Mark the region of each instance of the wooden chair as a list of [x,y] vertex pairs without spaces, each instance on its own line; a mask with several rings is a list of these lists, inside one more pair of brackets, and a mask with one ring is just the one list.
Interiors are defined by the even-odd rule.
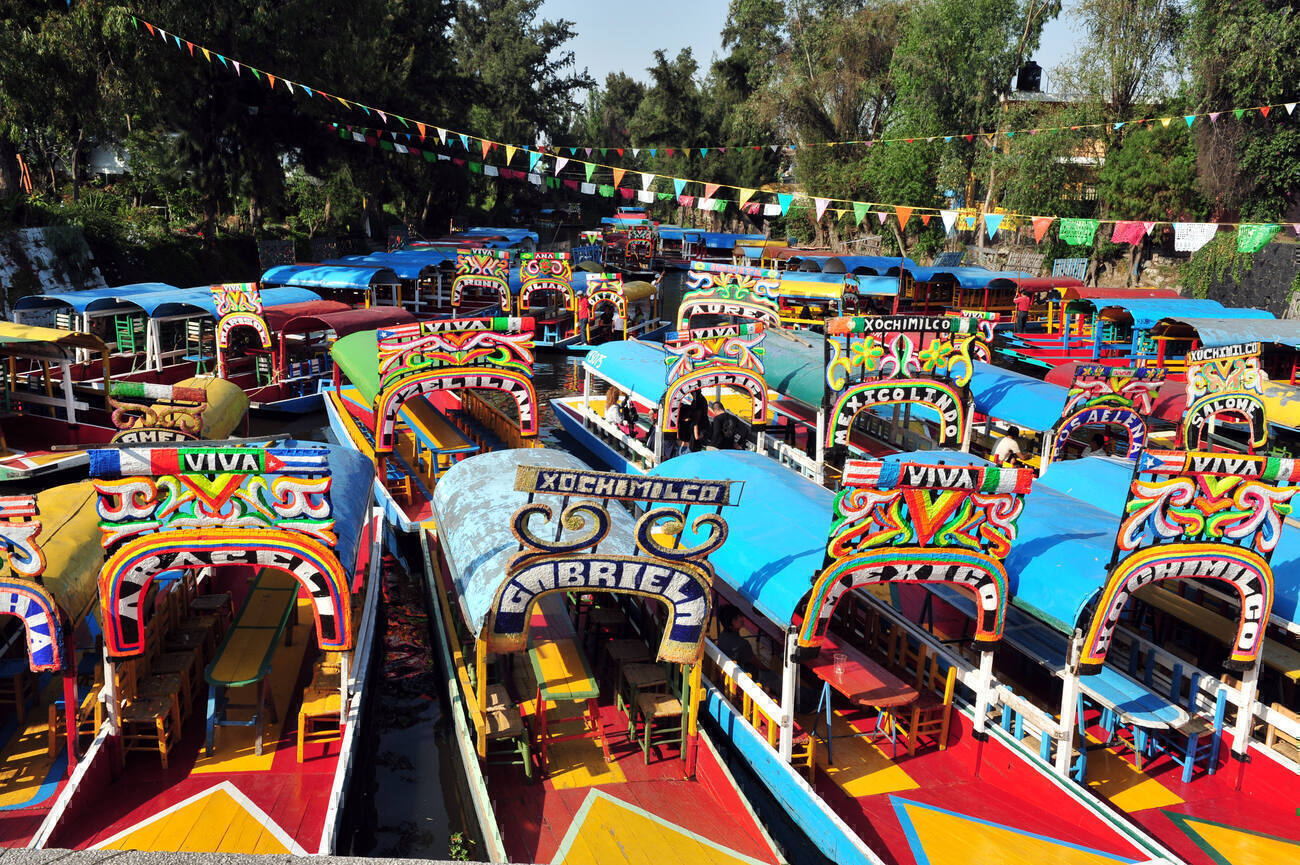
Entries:
[[137,661],[128,661],[115,664],[123,747],[125,752],[138,751],[158,752],[164,771],[168,768],[169,753],[180,739],[180,710],[177,696],[141,697],[137,692]]
[[816,770],[816,747],[817,737],[803,727],[795,720],[793,728],[793,747],[791,755],[791,761],[792,765],[805,769],[807,773],[807,778],[810,785],[814,783]]
[[531,735],[519,710],[517,702],[512,699],[504,685],[494,684],[487,687],[484,714],[488,747],[487,763],[502,765],[522,765],[526,777],[532,779]]
[[28,702],[33,700],[37,697],[36,680],[30,670],[26,657],[6,659],[0,662],[0,704],[8,703],[14,706],[18,723],[21,727],[25,720]]
[[914,756],[919,739],[924,736],[934,738],[940,750],[946,750],[956,681],[956,667],[950,664],[945,672],[940,671],[938,654],[929,654],[928,646],[922,645],[920,649],[917,685],[922,694],[914,704],[892,714],[892,726],[896,732],[901,732],[907,739],[909,756]]
[[314,664],[313,677],[303,695],[298,716],[296,752],[297,763],[304,762],[304,750],[307,743],[323,744],[328,752],[328,743],[342,740],[342,698],[340,686],[341,665],[334,653],[328,653]]
[[[1293,761],[1300,761],[1300,738],[1279,729],[1274,725],[1270,724],[1267,728],[1265,739],[1266,746],[1284,755]],[[1300,725],[1300,714],[1287,708],[1281,703],[1273,703],[1271,707],[1273,711]]]
[[680,744],[684,732],[682,703],[676,696],[667,693],[652,692],[638,694],[632,721],[641,724],[640,741],[645,763],[648,766],[650,749],[659,747],[675,740]]
[[1175,664],[1170,687],[1170,700],[1176,704],[1183,703],[1191,715],[1189,721],[1175,728],[1155,733],[1153,745],[1183,767],[1181,779],[1184,784],[1191,781],[1197,763],[1205,759],[1207,775],[1216,773],[1226,710],[1226,691],[1218,688],[1213,717],[1208,720],[1197,714],[1196,701],[1201,673],[1191,673],[1189,685],[1189,694],[1185,702],[1181,698],[1183,671],[1181,664]]
[[[94,738],[102,724],[104,713],[104,705],[98,698],[104,682],[102,664],[96,663],[94,674],[88,677],[78,676],[77,689],[79,702],[76,711],[77,733],[79,737],[88,735]],[[65,702],[62,698],[51,702],[48,708],[48,731],[47,752],[50,759],[55,757],[58,750],[60,738],[66,738],[65,721]]]

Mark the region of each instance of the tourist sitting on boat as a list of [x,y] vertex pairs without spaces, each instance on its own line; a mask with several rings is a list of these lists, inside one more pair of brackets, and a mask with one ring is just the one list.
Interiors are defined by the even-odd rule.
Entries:
[[1082,457],[1103,456],[1109,455],[1108,443],[1106,437],[1103,433],[1097,432],[1092,438],[1089,447],[1084,450]]
[[1012,467],[1022,460],[1022,452],[1019,444],[1020,430],[1016,427],[1010,427],[1006,435],[998,440],[992,453],[992,462],[999,466]]
[[706,443],[710,425],[710,420],[707,400],[701,392],[697,391],[693,396],[679,427],[679,439],[685,443],[691,452],[701,451]]
[[606,395],[604,418],[606,422],[617,427],[622,418],[623,400],[621,392],[614,388],[610,388]]

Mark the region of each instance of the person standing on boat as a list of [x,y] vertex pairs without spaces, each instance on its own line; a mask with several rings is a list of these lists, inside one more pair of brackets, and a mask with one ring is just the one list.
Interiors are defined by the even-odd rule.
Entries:
[[619,390],[611,387],[606,393],[606,397],[604,413],[604,420],[615,427],[619,424],[622,417],[622,396]]
[[780,682],[775,672],[761,663],[750,644],[740,632],[740,610],[736,607],[729,604],[721,607],[717,614],[720,631],[715,643],[719,650],[738,665],[741,669],[770,694],[780,694]]
[[1028,314],[1033,301],[1032,295],[1027,289],[1022,287],[1018,291],[1014,301],[1015,310],[1016,310],[1015,316],[1014,331],[1018,333],[1026,332]]
[[1020,432],[1017,427],[1010,427],[1006,435],[997,441],[992,454],[992,462],[1001,467],[1014,467],[1021,461],[1022,453],[1019,442]]

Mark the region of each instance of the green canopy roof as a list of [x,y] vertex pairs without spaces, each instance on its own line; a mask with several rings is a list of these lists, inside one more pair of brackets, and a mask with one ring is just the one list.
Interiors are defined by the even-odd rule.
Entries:
[[373,404],[379,392],[379,385],[377,331],[369,330],[350,334],[337,340],[331,348],[331,355],[343,373],[358,390],[363,399],[369,404]]

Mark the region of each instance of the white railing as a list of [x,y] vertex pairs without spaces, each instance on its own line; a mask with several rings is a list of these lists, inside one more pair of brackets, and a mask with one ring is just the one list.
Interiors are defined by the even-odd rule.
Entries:
[[764,455],[772,458],[789,468],[818,483],[822,483],[823,477],[822,465],[802,451],[775,437],[770,432],[760,437],[762,444],[757,450]]
[[[705,654],[719,667],[723,675],[741,691],[744,696],[743,710],[752,706],[752,710],[744,713],[746,718],[756,729],[760,729],[758,724],[751,720],[751,714],[760,713],[773,725],[773,730],[792,726],[793,718],[728,656],[721,652],[711,640],[705,639]],[[772,741],[773,732],[768,732],[769,742],[776,746]]]
[[638,440],[622,432],[619,428],[593,413],[584,412],[580,407],[574,407],[578,414],[585,422],[611,436],[634,455],[646,461],[647,466],[652,466],[657,462],[654,453]]

